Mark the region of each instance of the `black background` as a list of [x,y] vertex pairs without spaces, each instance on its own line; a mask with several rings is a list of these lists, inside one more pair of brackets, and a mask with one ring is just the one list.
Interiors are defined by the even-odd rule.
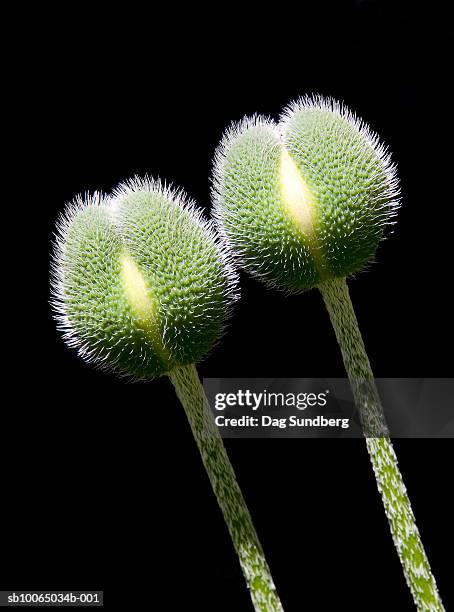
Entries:
[[[453,300],[447,297],[452,269],[448,213],[452,198],[449,181],[452,170],[442,167],[449,124],[445,97],[451,39],[436,2],[425,8],[414,4],[366,2],[289,6],[256,7],[153,8],[98,14],[81,9],[28,15],[22,33],[26,58],[12,64],[19,118],[5,118],[15,131],[21,181],[14,190],[11,221],[4,224],[4,240],[13,239],[3,267],[14,276],[16,294],[6,285],[7,309],[14,321],[5,326],[5,354],[10,365],[4,384],[10,394],[3,409],[1,456],[3,483],[1,588],[11,589],[104,589],[107,604],[122,602],[126,609],[251,610],[250,602],[235,554],[180,405],[166,378],[147,384],[125,384],[85,366],[58,338],[48,307],[49,247],[56,215],[77,193],[99,189],[107,192],[126,177],[150,173],[180,185],[209,212],[211,159],[225,126],[255,112],[276,117],[283,106],[301,94],[316,92],[341,99],[369,123],[392,148],[402,181],[403,206],[394,233],[380,246],[374,266],[350,282],[352,298],[377,377],[452,377],[448,316]],[[393,545],[362,440],[228,440],[226,444],[272,569],[285,609],[412,610],[412,603]],[[201,376],[343,377],[341,357],[318,292],[287,298],[242,275],[242,297],[224,340],[199,368]],[[448,610],[452,602],[453,501],[449,495],[453,467],[452,440],[397,440],[395,445],[426,549]],[[16,229],[19,217],[24,227],[19,245]]]

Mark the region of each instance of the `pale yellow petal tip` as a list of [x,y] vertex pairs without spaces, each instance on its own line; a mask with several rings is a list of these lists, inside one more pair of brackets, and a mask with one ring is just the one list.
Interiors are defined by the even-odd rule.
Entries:
[[308,235],[312,233],[314,228],[314,197],[297,166],[287,151],[283,147],[281,155],[279,179],[281,196],[286,212],[304,234]]
[[127,253],[123,253],[120,257],[122,285],[127,299],[135,316],[145,326],[152,326],[155,318],[155,305],[151,295],[151,292],[147,285],[143,275],[137,265]]

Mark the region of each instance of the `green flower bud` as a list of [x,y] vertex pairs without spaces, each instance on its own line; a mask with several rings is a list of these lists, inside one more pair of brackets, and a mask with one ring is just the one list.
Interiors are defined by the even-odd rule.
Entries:
[[142,180],[136,178],[118,187],[111,198],[103,198],[98,194],[83,200],[79,198],[67,207],[58,222],[53,262],[53,294],[52,303],[58,324],[68,345],[77,348],[79,355],[101,368],[138,379],[148,379],[167,373],[176,367],[197,362],[209,351],[220,337],[236,294],[237,280],[225,246],[221,246],[210,222],[205,221],[193,203],[188,201],[182,193],[148,179]]
[[318,285],[326,280],[348,276],[362,269],[373,257],[386,226],[391,224],[398,207],[398,185],[395,168],[386,149],[366,125],[338,102],[320,97],[306,97],[291,105],[284,111],[279,124],[258,116],[245,120],[228,130],[216,153],[214,172],[214,215],[227,241],[233,248],[241,265],[270,285],[290,291],[301,291]]

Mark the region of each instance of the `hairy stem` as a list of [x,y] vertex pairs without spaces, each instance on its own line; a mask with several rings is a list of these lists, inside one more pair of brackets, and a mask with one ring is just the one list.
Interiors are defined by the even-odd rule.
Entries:
[[341,349],[344,363],[351,385],[356,405],[358,409],[366,438],[366,443],[394,542],[402,564],[406,580],[418,610],[440,611],[444,610],[419,533],[406,489],[398,467],[397,458],[390,439],[374,378],[353,308],[345,278],[325,282],[319,286]]
[[194,365],[175,368],[170,372],[169,377],[185,410],[203,462],[235,547],[250,593],[255,610],[262,612],[283,611],[272,577],[250,515],[230,462]]

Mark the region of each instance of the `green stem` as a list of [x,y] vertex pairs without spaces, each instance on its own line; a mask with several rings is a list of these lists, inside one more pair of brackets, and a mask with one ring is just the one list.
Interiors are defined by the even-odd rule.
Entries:
[[402,477],[399,470],[396,456],[389,435],[374,378],[353,308],[345,278],[325,282],[319,286],[342,352],[344,364],[349,377],[356,405],[358,409],[366,438],[367,446],[380,493],[382,498],[394,542],[402,564],[406,580],[418,610],[433,611],[440,611],[444,610],[416,524],[415,519]]
[[283,610],[275,588],[273,580],[250,515],[230,462],[194,365],[175,368],[169,373],[169,377],[184,408],[211,484],[234,544],[250,593],[255,610],[259,612],[275,612]]

